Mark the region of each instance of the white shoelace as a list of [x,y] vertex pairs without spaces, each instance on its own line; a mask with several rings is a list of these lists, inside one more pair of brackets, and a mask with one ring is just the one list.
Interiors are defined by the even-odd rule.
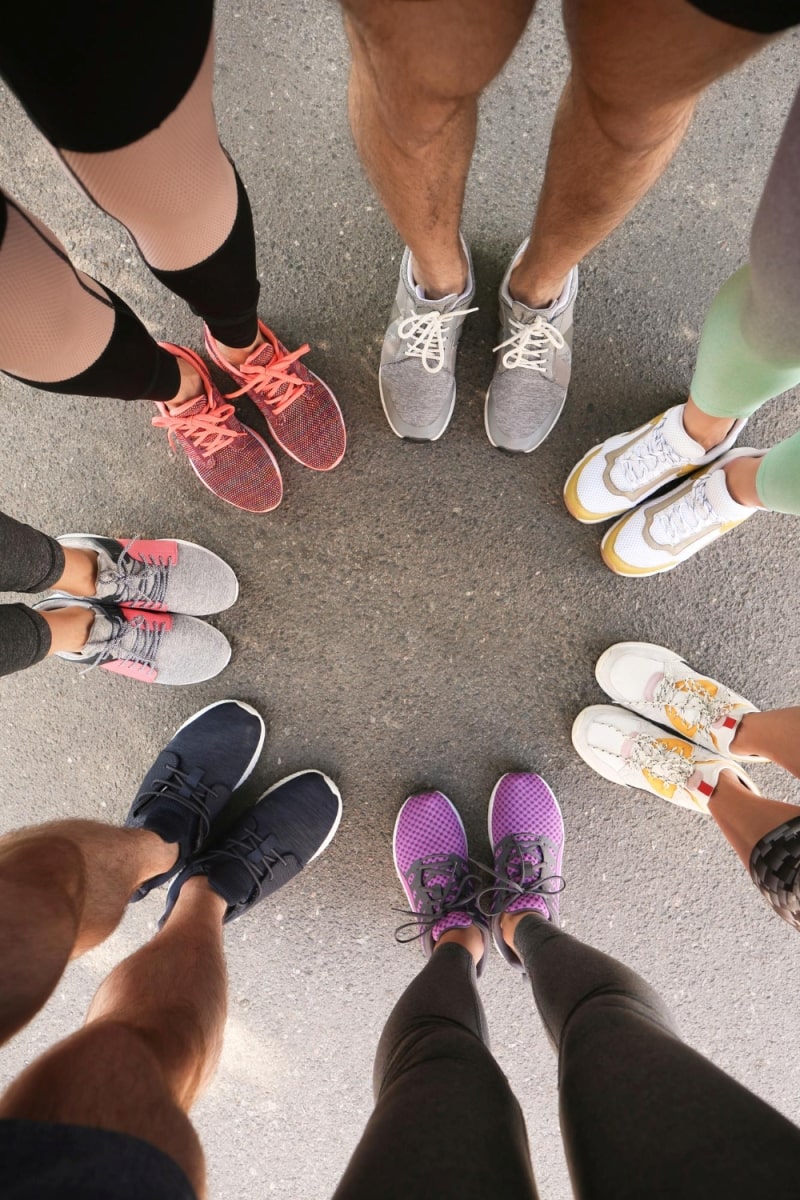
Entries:
[[731,711],[732,707],[723,688],[715,695],[711,695],[697,680],[676,678],[667,671],[655,690],[652,703],[661,707],[671,706],[688,726],[695,726],[701,730],[707,729]]
[[560,349],[565,345],[565,339],[559,330],[539,315],[530,324],[511,318],[509,323],[513,332],[509,338],[494,348],[495,352],[505,350],[502,359],[502,365],[507,369],[523,368],[545,373],[547,369],[546,355],[551,348]]
[[662,425],[658,424],[644,439],[638,441],[619,457],[617,464],[623,474],[625,484],[637,488],[658,477],[665,468],[679,467],[685,464],[688,460],[681,456],[665,439]]
[[706,478],[697,481],[685,495],[657,514],[653,521],[653,533],[657,541],[665,545],[675,545],[705,529],[710,529],[720,523],[720,518],[706,494]]
[[629,766],[640,772],[647,771],[666,784],[683,787],[696,769],[696,764],[679,753],[669,749],[646,733],[634,736],[631,752],[626,762]]
[[401,322],[398,327],[399,340],[408,342],[405,351],[406,357],[420,358],[424,369],[431,374],[437,374],[444,365],[444,358],[447,337],[450,331],[450,323],[457,318],[463,318],[471,313],[478,311],[476,307],[463,310],[455,310],[442,313],[437,310],[419,313],[415,313]]

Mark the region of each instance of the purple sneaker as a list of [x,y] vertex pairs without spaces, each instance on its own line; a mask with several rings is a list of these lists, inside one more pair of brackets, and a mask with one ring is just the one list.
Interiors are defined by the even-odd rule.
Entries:
[[488,820],[490,841],[492,846],[495,883],[481,892],[479,902],[482,908],[486,896],[490,907],[491,926],[497,950],[514,966],[521,967],[518,957],[506,944],[500,928],[500,918],[504,912],[532,911],[559,925],[559,894],[565,885],[561,872],[564,841],[563,817],[555,797],[546,782],[535,773],[509,773],[502,776],[494,788],[490,801]]
[[[487,921],[475,906],[476,878],[469,873],[469,860],[466,834],[459,814],[449,799],[442,792],[432,791],[412,795],[404,802],[396,820],[393,838],[393,853],[396,870],[410,905],[409,915],[415,919],[397,928],[397,941],[419,940],[427,958],[433,953],[434,945],[446,930],[477,925],[483,935],[485,950],[478,971],[482,971],[489,943]],[[409,936],[400,936],[411,927],[417,931]]]

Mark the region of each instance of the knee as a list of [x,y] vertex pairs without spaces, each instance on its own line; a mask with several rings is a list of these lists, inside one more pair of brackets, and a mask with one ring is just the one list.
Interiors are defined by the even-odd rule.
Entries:
[[660,104],[634,103],[628,98],[611,94],[604,86],[602,80],[592,81],[572,75],[568,85],[573,94],[573,102],[579,110],[583,109],[586,117],[615,149],[633,157],[644,157],[664,147],[670,147],[683,136],[691,121],[698,97],[694,96]]

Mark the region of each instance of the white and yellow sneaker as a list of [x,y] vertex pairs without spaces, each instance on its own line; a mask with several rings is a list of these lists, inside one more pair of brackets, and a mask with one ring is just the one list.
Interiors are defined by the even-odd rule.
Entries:
[[715,789],[722,771],[729,770],[756,794],[760,794],[755,784],[738,764],[729,758],[711,755],[691,742],[674,735],[619,706],[598,705],[585,708],[574,721],[572,732],[573,745],[585,762],[604,778],[627,787],[635,787],[696,812],[708,814],[708,803]]
[[624,642],[612,645],[603,653],[596,664],[595,673],[599,685],[611,699],[647,719],[655,722],[699,745],[742,762],[764,762],[769,760],[753,755],[738,755],[731,747],[742,719],[746,714],[760,711],[754,705],[724,685],[695,671],[677,653],[659,645],[642,642]]
[[736,457],[760,457],[765,451],[743,448],[730,452],[670,491],[645,503],[616,522],[603,538],[600,549],[604,562],[614,573],[631,577],[641,577],[667,572],[683,562],[724,534],[735,528],[761,509],[739,504],[729,492],[724,467]]
[[707,451],[686,432],[683,421],[685,404],[680,404],[660,414],[635,430],[610,437],[589,451],[571,471],[564,488],[564,501],[571,514],[582,523],[597,523],[618,516],[639,504],[661,488],[718,459],[732,447],[745,425],[746,420],[737,420],[725,440]]

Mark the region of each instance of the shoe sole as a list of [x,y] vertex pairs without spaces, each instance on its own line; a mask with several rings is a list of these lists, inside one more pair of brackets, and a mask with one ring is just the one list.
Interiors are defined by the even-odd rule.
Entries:
[[314,768],[307,768],[291,774],[278,781],[265,790],[256,802],[257,804],[279,788],[294,779],[306,774],[312,773],[321,776],[338,800],[338,812],[331,829],[323,842],[307,862],[306,866],[317,859],[329,846],[338,830],[343,812],[343,803],[339,788],[327,774]]
[[228,699],[211,703],[188,718],[173,734],[172,740],[184,729],[192,724],[206,713],[221,705],[233,703],[242,709],[257,717],[261,726],[261,735],[256,749],[244,772],[232,789],[233,792],[242,785],[252,773],[261,754],[266,736],[266,725],[262,716],[255,708],[243,701]]
[[[685,667],[690,667],[685,659],[676,652],[657,644],[631,641],[614,644],[601,654],[595,666],[595,677],[600,687],[610,699],[620,706],[630,709],[630,701],[611,690],[610,679],[607,685],[602,678],[606,664],[610,662],[617,652],[628,652],[645,656],[655,651],[668,662],[676,663]],[[724,752],[687,738],[699,747],[741,763],[767,763],[771,760],[758,756],[745,756],[737,755],[730,751]],[[656,719],[656,723],[661,725],[670,733],[686,737],[663,722]],[[753,706],[756,712],[761,711]]]
[[562,402],[550,425],[541,437],[537,440],[535,444],[526,449],[520,449],[501,445],[494,440],[489,430],[488,413],[491,386],[485,394],[484,415],[484,426],[487,438],[492,447],[510,454],[519,455],[526,455],[532,453],[542,445],[550,435],[561,417],[565,406],[567,397],[566,392]]
[[[56,540],[62,545],[69,546],[76,540],[105,540],[114,541],[118,540],[100,535],[85,533],[72,533],[58,536]],[[174,538],[147,540],[167,540],[179,546],[189,547],[193,549],[200,549],[224,566],[231,569],[229,564],[214,552],[193,542]],[[236,584],[236,594],[228,608],[232,607],[239,599],[239,581],[234,572]],[[71,596],[72,594],[54,590],[53,595],[64,596]],[[218,612],[228,611],[222,608],[211,613],[202,614],[205,616],[214,615]],[[201,614],[181,614],[186,615],[200,616]],[[161,608],[152,611],[166,611]],[[97,603],[104,603],[101,599]],[[172,609],[168,611],[180,611]]]
[[[502,775],[493,788],[489,801],[487,823],[489,840],[493,864],[495,850],[492,831],[492,818],[495,799],[500,786],[504,780],[512,772],[507,772]],[[523,964],[516,953],[503,940],[503,944],[494,929],[494,922],[491,922],[492,928],[492,938],[496,949],[503,959],[508,962],[512,961],[508,957],[508,952],[514,954],[518,964],[524,970]],[[564,822],[563,813],[550,785],[547,784],[562,823],[562,829],[564,829]],[[566,838],[564,833],[561,849],[563,854]]]
[[456,400],[456,390],[454,389],[453,397],[444,427],[435,437],[426,438],[422,437],[416,438],[399,432],[395,427],[391,419],[384,399],[381,379],[379,371],[378,378],[379,394],[385,417],[392,431],[399,439],[418,444],[436,443],[442,437],[449,427],[453,416]]
[[[397,862],[396,843],[398,829],[401,816],[408,801],[414,796],[421,793],[415,792],[408,795],[400,808],[394,824],[392,839],[392,852],[393,862],[398,879],[409,903],[413,906],[413,902],[406,892],[405,884]],[[456,817],[468,849],[468,841],[466,831],[460,814],[451,800],[443,793],[438,793],[446,799]]]

